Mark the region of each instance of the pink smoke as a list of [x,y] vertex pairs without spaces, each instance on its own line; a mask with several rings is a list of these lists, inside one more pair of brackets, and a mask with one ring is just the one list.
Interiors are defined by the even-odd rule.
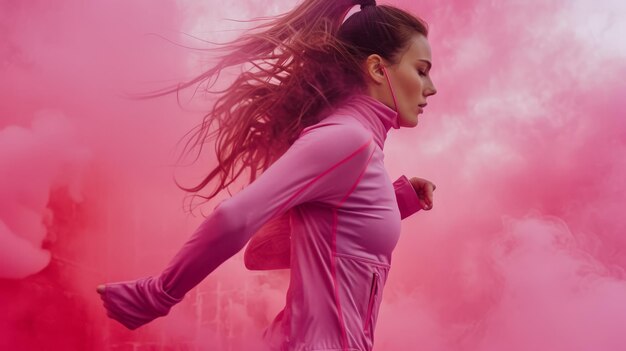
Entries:
[[[601,6],[589,0],[528,2],[475,0],[448,2],[430,0],[389,2],[422,16],[430,23],[434,65],[432,75],[439,92],[432,99],[417,128],[392,131],[385,147],[387,167],[392,178],[401,174],[426,178],[437,184],[433,211],[418,213],[404,221],[402,237],[395,254],[375,336],[376,350],[616,350],[626,343],[621,327],[626,324],[625,248],[626,169],[625,74],[626,45],[617,39],[626,35],[626,6],[617,1],[604,1]],[[137,102],[119,98],[122,92],[152,89],[187,79],[205,67],[206,57],[167,41],[198,47],[205,45],[183,33],[211,40],[227,40],[234,25],[223,18],[245,19],[282,13],[295,5],[289,1],[247,2],[228,7],[225,2],[65,1],[0,2],[0,78],[0,196],[0,309],[5,317],[0,326],[0,350],[145,350],[152,349],[247,350],[283,305],[289,272],[247,272],[239,254],[204,281],[170,315],[132,332],[106,318],[95,290],[96,284],[158,273],[202,219],[183,212],[183,194],[172,182],[172,175],[188,186],[210,169],[211,158],[184,169],[173,169],[175,143],[198,121],[209,101],[195,101],[194,109],[180,109],[174,97]],[[204,206],[207,213],[216,201]]]

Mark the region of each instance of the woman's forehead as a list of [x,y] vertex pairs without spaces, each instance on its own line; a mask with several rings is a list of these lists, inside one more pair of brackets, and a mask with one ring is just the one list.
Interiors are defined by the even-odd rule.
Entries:
[[411,40],[408,48],[403,57],[403,60],[408,60],[416,62],[421,61],[427,61],[429,65],[432,60],[431,57],[431,51],[430,46],[426,37],[422,35],[414,35]]

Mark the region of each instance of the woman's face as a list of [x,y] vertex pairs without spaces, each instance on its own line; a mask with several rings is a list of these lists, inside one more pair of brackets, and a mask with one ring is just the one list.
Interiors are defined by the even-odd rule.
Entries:
[[374,80],[378,83],[371,87],[370,91],[373,95],[392,109],[396,109],[387,81],[384,76],[385,72],[389,75],[389,79],[395,95],[399,115],[399,125],[405,127],[415,127],[418,123],[418,115],[423,112],[427,102],[427,98],[437,92],[430,76],[430,70],[432,65],[431,50],[426,37],[421,34],[416,34],[410,41],[406,50],[402,55],[399,62],[390,66],[386,66],[384,70],[380,69],[380,76]]
[[436,89],[430,77],[430,71],[432,64],[431,51],[430,46],[426,38],[422,35],[415,35],[411,41],[407,50],[402,57],[400,62],[388,68],[389,78],[395,94],[400,116],[400,126],[413,127],[417,125],[418,121],[418,115],[422,113],[426,105],[428,97],[436,93]]

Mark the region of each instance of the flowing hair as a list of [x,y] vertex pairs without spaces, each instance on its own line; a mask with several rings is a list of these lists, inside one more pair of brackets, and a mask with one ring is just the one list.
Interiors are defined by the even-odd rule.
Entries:
[[[287,150],[298,137],[303,128],[317,123],[323,119],[331,109],[353,92],[365,89],[365,79],[361,66],[368,55],[377,54],[393,64],[414,34],[428,35],[427,25],[423,20],[395,7],[386,5],[364,6],[372,0],[304,0],[292,11],[270,18],[266,22],[246,31],[238,38],[211,49],[221,53],[214,67],[187,82],[141,95],[140,99],[162,96],[214,78],[208,88],[212,87],[223,69],[247,64],[251,67],[242,71],[227,89],[214,92],[220,94],[212,108],[192,131],[183,151],[199,147],[199,155],[204,144],[215,138],[215,151],[218,163],[198,185],[189,188],[177,185],[187,192],[198,193],[219,175],[219,185],[207,196],[196,194],[208,201],[233,182],[248,168],[252,182]],[[357,4],[362,8],[344,21],[344,17]],[[210,133],[211,127],[215,122],[218,127]]]

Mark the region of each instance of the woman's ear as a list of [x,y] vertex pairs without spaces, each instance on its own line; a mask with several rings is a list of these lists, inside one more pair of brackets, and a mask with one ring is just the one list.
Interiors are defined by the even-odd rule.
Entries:
[[365,64],[365,72],[367,77],[378,84],[384,84],[384,71],[382,68],[383,61],[381,56],[377,54],[372,54],[367,57]]

